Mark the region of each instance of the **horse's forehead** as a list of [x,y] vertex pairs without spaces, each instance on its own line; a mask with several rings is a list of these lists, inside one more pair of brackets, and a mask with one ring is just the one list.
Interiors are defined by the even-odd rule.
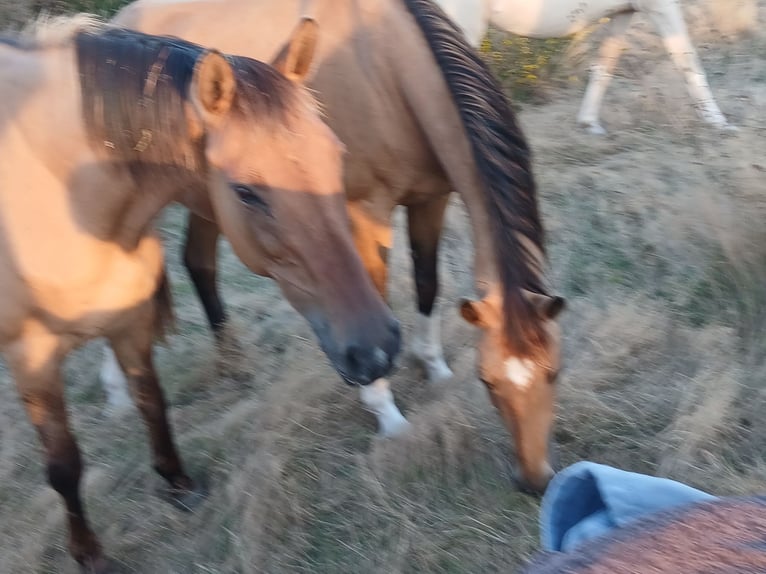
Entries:
[[531,359],[512,356],[504,361],[504,368],[506,377],[517,387],[521,390],[525,390],[533,382],[535,364]]

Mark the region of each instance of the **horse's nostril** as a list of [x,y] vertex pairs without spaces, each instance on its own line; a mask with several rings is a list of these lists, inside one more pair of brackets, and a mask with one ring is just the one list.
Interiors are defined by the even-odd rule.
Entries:
[[352,345],[348,347],[346,354],[346,358],[347,366],[350,372],[354,373],[358,373],[360,367],[363,362],[363,358],[360,356],[362,351],[360,347],[356,345]]
[[377,368],[382,368],[388,366],[390,363],[390,357],[382,348],[377,347],[373,350],[372,359],[372,364]]

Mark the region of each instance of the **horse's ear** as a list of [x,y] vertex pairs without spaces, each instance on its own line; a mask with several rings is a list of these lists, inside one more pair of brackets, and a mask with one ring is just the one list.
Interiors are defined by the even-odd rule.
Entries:
[[466,298],[462,298],[460,301],[460,313],[464,320],[473,325],[482,328],[486,328],[489,326],[487,314],[488,310],[487,305],[483,300],[473,300]]
[[195,65],[191,86],[191,99],[197,110],[205,119],[217,119],[226,115],[232,106],[236,90],[236,81],[232,67],[221,53],[215,50],[208,50],[199,57]]
[[566,307],[566,303],[565,299],[559,296],[550,296],[542,294],[525,291],[524,294],[527,299],[535,309],[539,316],[545,319],[552,320],[556,318]]
[[287,42],[281,49],[272,62],[272,66],[292,81],[305,84],[311,70],[318,42],[318,24],[313,18],[303,17]]

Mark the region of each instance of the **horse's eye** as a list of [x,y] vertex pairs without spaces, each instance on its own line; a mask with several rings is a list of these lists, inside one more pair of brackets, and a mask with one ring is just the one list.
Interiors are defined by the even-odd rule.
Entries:
[[265,200],[259,195],[254,187],[241,184],[236,184],[231,187],[237,194],[241,202],[250,207],[255,207],[263,210],[267,213],[271,213],[269,207]]

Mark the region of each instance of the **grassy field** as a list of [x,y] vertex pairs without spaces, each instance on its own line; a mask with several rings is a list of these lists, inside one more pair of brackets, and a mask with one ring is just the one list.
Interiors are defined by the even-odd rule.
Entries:
[[[714,93],[739,132],[725,137],[701,125],[690,107],[683,85],[646,22],[638,20],[602,113],[611,135],[597,139],[578,132],[574,123],[597,30],[574,48],[565,43],[530,44],[492,32],[483,49],[510,92],[526,94],[519,116],[532,147],[549,242],[553,281],[571,304],[563,318],[566,366],[560,384],[556,437],[563,464],[588,459],[635,471],[671,477],[716,494],[766,492],[766,119],[766,36],[737,37],[733,9],[713,29],[706,4],[689,3],[687,15]],[[475,332],[460,320],[452,302],[471,289],[467,218],[456,200],[450,211],[442,249],[443,327],[446,355],[457,377],[439,388],[426,386],[419,370],[405,356],[391,382],[398,402],[415,427],[410,435],[393,441],[374,438],[374,422],[326,363],[303,320],[283,301],[272,282],[251,276],[225,247],[222,262],[225,292],[245,354],[219,370],[203,318],[179,263],[178,246],[184,221],[181,210],[173,207],[163,216],[180,330],[157,354],[181,450],[192,472],[208,481],[211,495],[194,514],[184,514],[157,498],[160,479],[151,472],[143,428],[135,411],[107,417],[96,374],[100,355],[98,342],[77,353],[67,364],[68,395],[75,429],[88,464],[84,491],[91,518],[107,550],[130,573],[417,573],[512,572],[537,548],[537,501],[513,490],[511,444],[473,371]],[[6,373],[0,369],[0,573],[75,573],[65,549],[64,513],[56,495],[45,483],[37,442]],[[391,303],[408,333],[414,317],[413,289],[401,215],[397,214]],[[19,23],[34,13],[28,4],[0,0],[0,20]]]

